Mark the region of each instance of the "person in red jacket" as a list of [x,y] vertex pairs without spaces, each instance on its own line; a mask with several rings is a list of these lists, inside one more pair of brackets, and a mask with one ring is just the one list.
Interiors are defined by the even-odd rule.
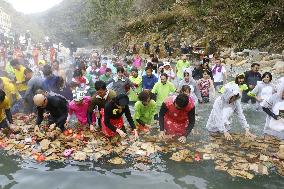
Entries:
[[169,135],[171,137],[177,137],[178,139],[181,143],[185,143],[186,142],[186,138],[192,130],[195,124],[195,108],[194,101],[190,96],[190,98],[185,94],[180,94],[177,96],[171,96],[165,99],[165,100],[160,110],[159,118],[160,132],[160,137],[165,139],[165,135]]

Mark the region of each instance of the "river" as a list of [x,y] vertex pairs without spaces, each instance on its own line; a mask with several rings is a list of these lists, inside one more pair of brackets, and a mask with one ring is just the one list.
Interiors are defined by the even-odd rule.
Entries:
[[[167,189],[183,189],[187,188],[194,189],[258,189],[264,188],[271,189],[277,189],[284,188],[284,179],[276,174],[274,170],[267,176],[257,176],[250,180],[232,177],[225,172],[215,171],[213,162],[209,161],[190,163],[181,163],[172,161],[165,155],[158,155],[152,159],[153,164],[148,167],[138,166],[127,160],[127,164],[122,166],[115,166],[103,161],[95,162],[74,162],[74,161],[62,163],[56,162],[46,162],[41,164],[28,160],[24,160],[17,156],[9,156],[5,151],[0,151],[0,189],[57,189],[71,189],[82,188],[87,189],[91,188],[102,189],[114,188],[119,189],[131,188],[144,189],[160,188]],[[208,139],[208,133],[204,128],[209,114],[212,107],[212,103],[201,105],[198,113],[200,118],[196,126],[200,134],[196,136],[191,136],[188,142]],[[244,112],[251,127],[253,132],[260,136],[263,129],[266,115],[260,111],[255,111],[253,108],[246,106]],[[234,131],[241,131],[240,125],[234,120]]]

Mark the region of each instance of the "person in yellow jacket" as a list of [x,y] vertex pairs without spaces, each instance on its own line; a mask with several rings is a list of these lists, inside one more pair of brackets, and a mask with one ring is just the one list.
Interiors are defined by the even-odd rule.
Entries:
[[6,96],[5,92],[2,90],[0,90],[0,129],[3,129],[9,127],[8,121],[11,124],[13,124],[12,115],[10,109],[10,103],[7,97]]
[[22,65],[21,65],[17,59],[15,59],[10,62],[11,65],[14,69],[16,85],[17,89],[21,95],[24,95],[26,90],[27,90],[28,86],[27,88],[27,83],[24,72],[25,72],[26,68]]
[[9,101],[11,106],[17,101],[20,100],[21,97],[16,88],[16,87],[10,79],[6,77],[0,77],[0,89],[1,89],[5,92],[7,97]]

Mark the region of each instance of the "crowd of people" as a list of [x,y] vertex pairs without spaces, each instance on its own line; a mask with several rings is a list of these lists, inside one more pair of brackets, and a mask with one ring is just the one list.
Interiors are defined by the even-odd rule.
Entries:
[[[251,70],[237,75],[234,81],[229,82],[225,65],[221,64],[221,58],[217,53],[209,57],[196,53],[184,54],[175,62],[165,59],[161,59],[153,54],[149,54],[148,59],[142,59],[138,53],[126,58],[110,55],[102,55],[96,51],[92,53],[74,57],[74,62],[67,63],[61,62],[56,58],[52,58],[41,64],[34,55],[32,59],[25,55],[4,57],[5,67],[1,68],[0,87],[0,128],[4,129],[13,124],[13,114],[20,112],[30,115],[34,113],[37,117],[34,129],[36,133],[41,130],[43,120],[47,120],[51,129],[59,129],[63,131],[72,126],[85,127],[94,132],[101,132],[107,137],[111,139],[118,136],[127,137],[126,119],[135,138],[139,139],[139,133],[148,133],[154,127],[158,126],[160,130],[159,138],[175,138],[182,143],[186,142],[188,136],[194,129],[197,112],[202,110],[202,104],[215,101],[207,122],[206,129],[210,132],[218,132],[224,135],[227,140],[231,140],[230,130],[232,114],[236,114],[242,126],[245,130],[245,136],[251,138],[255,137],[250,131],[250,127],[243,112],[242,104],[250,102],[257,104],[257,110],[262,109],[268,115],[264,129],[264,134],[284,139],[284,79],[275,86],[273,81],[272,74],[268,72],[262,74],[258,72],[260,65],[254,62],[251,66]],[[71,68],[67,72],[66,65]],[[134,112],[130,111],[134,106]]]

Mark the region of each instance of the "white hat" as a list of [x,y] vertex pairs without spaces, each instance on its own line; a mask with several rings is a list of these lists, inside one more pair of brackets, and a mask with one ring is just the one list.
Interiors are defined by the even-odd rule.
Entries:
[[164,65],[162,66],[170,66],[170,62],[164,62]]
[[85,95],[85,91],[79,90],[77,87],[76,90],[72,92],[73,94],[73,100],[77,102],[82,101],[84,99]]

